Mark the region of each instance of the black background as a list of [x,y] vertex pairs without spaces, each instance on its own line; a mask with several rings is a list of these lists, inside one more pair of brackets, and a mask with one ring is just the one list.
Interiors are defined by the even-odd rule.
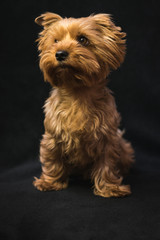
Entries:
[[[159,209],[160,195],[160,112],[160,84],[159,69],[160,63],[159,58],[160,54],[159,47],[160,40],[159,27],[159,12],[158,1],[123,1],[114,0],[110,1],[80,1],[76,0],[72,1],[48,1],[11,1],[1,1],[1,25],[0,74],[0,143],[1,149],[0,168],[0,204],[1,209],[0,216],[0,233],[1,239],[76,239],[119,239],[160,239],[160,231],[158,227],[160,223],[160,213]],[[120,69],[110,74],[109,86],[114,93],[118,109],[122,116],[122,122],[121,127],[126,129],[126,138],[132,142],[136,153],[136,164],[127,180],[132,186],[133,193],[130,197],[121,199],[105,199],[93,196],[90,184],[78,178],[71,179],[70,187],[66,190],[58,192],[42,193],[33,188],[32,184],[33,176],[40,175],[40,165],[38,161],[39,143],[43,130],[43,104],[49,94],[50,88],[49,84],[43,82],[43,77],[38,65],[38,53],[35,41],[41,28],[34,23],[34,18],[47,11],[55,12],[64,17],[80,17],[102,12],[112,14],[114,22],[122,27],[123,31],[127,32],[127,54],[124,62]]]

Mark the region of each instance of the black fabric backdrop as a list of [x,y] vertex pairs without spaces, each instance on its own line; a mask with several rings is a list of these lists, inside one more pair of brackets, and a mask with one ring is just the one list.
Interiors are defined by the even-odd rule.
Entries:
[[[0,75],[0,123],[1,131],[0,138],[1,142],[0,175],[0,239],[4,240],[41,239],[50,240],[69,239],[86,240],[145,239],[160,240],[160,150],[160,113],[159,46],[160,39],[159,28],[159,12],[158,1],[120,1],[116,0],[108,1],[76,1],[49,0],[43,1],[7,1],[1,1],[1,26]],[[121,127],[126,129],[126,138],[132,142],[136,153],[136,163],[130,174],[125,181],[131,184],[133,194],[127,198],[107,199],[93,195],[91,183],[84,181],[78,177],[71,177],[69,188],[58,192],[39,192],[32,186],[33,176],[39,176],[40,172],[39,153],[39,143],[43,130],[43,121],[44,117],[42,107],[45,100],[49,94],[50,86],[43,82],[43,77],[38,66],[38,53],[35,41],[41,28],[34,23],[34,18],[46,11],[51,11],[67,17],[79,17],[101,12],[111,13],[116,24],[121,26],[127,34],[127,53],[125,61],[121,68],[111,74],[109,86],[114,93],[118,109],[121,113],[123,119]]]

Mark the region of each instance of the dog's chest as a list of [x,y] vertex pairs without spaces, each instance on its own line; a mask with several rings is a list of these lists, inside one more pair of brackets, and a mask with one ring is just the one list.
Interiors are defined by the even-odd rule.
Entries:
[[[89,119],[88,109],[86,105],[82,102],[76,99],[68,98],[60,98],[58,94],[54,93],[53,93],[50,98],[46,101],[45,108],[45,112],[46,116],[45,123],[51,132],[53,132],[55,136],[60,137],[66,138],[80,136],[81,133],[85,131],[86,126]],[[64,135],[65,137],[62,136]]]
[[63,102],[57,108],[54,113],[54,118],[57,124],[58,125],[59,125],[61,129],[61,133],[67,134],[72,136],[76,136],[76,134],[79,134],[85,130],[85,127],[88,120],[89,115],[88,117],[87,111],[84,106],[83,106],[76,102],[67,103]]
[[102,115],[99,111],[88,103],[73,99],[60,98],[58,94],[52,94],[50,98],[46,101],[45,108],[45,129],[54,137],[56,142],[61,148],[63,153],[68,155],[70,163],[75,162],[73,163],[81,163],[81,165],[85,164],[90,161],[90,158],[87,158],[87,150],[91,153],[89,154],[94,156],[94,150],[91,149],[96,149],[101,133],[102,133],[101,128],[103,129],[103,124],[104,126]]

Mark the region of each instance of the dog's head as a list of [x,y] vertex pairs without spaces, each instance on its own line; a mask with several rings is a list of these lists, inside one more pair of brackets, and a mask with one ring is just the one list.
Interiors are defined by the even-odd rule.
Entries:
[[123,62],[125,53],[125,38],[126,34],[122,32],[120,27],[116,27],[108,14],[99,14],[88,16],[90,17],[76,19],[72,18],[63,18],[56,14],[52,13],[45,13],[35,19],[35,22],[44,27],[38,39],[40,55],[40,67],[44,74],[44,78],[54,86],[68,86],[73,87],[86,86],[90,87],[99,82],[104,81],[111,70],[116,69]]

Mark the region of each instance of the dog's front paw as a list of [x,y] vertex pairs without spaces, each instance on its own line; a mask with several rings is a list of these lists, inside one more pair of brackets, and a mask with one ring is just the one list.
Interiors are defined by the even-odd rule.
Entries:
[[56,182],[47,181],[43,179],[39,178],[41,179],[39,179],[35,177],[34,176],[35,180],[34,179],[33,184],[38,190],[43,191],[59,190],[67,188],[68,184],[68,181],[64,182],[60,182],[56,181]]
[[118,186],[113,184],[114,185],[107,186],[101,190],[97,190],[95,187],[94,192],[94,194],[97,195],[104,197],[123,197],[131,194],[130,186],[128,185],[122,185]]

